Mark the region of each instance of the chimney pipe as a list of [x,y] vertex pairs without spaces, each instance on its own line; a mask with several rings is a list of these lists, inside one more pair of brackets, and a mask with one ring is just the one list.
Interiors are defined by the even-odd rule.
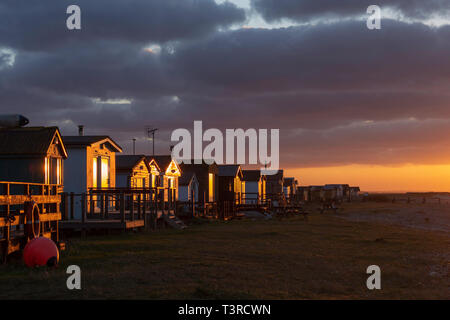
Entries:
[[84,126],[82,125],[80,125],[79,124],[78,129],[79,136],[83,136],[84,134]]

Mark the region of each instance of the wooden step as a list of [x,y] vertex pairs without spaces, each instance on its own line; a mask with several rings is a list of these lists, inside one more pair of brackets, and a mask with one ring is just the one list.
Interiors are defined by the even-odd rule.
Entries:
[[179,218],[174,215],[163,215],[163,218],[170,227],[181,230],[187,228],[187,227]]

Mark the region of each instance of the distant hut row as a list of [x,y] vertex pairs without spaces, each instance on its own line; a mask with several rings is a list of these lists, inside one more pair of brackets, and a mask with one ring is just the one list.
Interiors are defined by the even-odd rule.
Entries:
[[349,184],[328,184],[321,186],[302,186],[297,188],[298,192],[298,197],[300,201],[307,202],[315,202],[334,201],[341,202],[346,201],[350,202],[358,199],[360,192],[360,187],[352,186],[347,185]]

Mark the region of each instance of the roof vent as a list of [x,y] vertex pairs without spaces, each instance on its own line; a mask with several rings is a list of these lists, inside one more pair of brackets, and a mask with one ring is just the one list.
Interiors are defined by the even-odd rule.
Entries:
[[79,124],[78,129],[79,136],[83,136],[84,134],[84,126],[82,125],[80,125]]

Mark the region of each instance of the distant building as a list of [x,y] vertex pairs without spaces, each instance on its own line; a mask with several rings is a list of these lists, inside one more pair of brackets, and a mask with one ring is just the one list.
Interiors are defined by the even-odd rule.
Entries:
[[37,183],[42,184],[48,184],[63,185],[64,181],[63,175],[64,161],[68,155],[67,151],[57,127],[21,127],[17,128],[12,128],[0,129],[0,181]]
[[322,191],[324,188],[324,186],[309,186],[309,201],[313,202],[317,202],[322,201]]
[[144,155],[120,155],[116,157],[116,187],[127,188],[149,188],[151,185],[151,169],[149,163]]
[[219,165],[219,201],[229,201],[237,203],[241,202],[242,182],[243,176],[242,171],[240,165]]
[[243,198],[243,203],[248,204],[253,204],[260,203],[265,200],[266,190],[266,176],[261,174],[261,170],[243,170],[242,188]]
[[284,178],[284,174],[283,170],[279,170],[276,175],[267,175],[266,180],[266,194],[268,198],[278,200],[278,197],[283,194]]
[[358,199],[360,192],[360,187],[350,187],[349,190],[350,195],[349,197],[349,201],[352,201]]
[[310,198],[310,187],[304,186],[299,186],[301,187],[297,187],[297,195],[299,200],[302,201],[307,202],[311,201]]
[[294,198],[297,190],[298,181],[294,178],[289,177],[291,178],[285,177],[283,183],[283,191],[285,195],[286,198]]

